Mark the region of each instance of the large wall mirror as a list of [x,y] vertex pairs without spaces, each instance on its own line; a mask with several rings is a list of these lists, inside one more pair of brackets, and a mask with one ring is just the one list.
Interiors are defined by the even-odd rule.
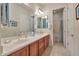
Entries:
[[7,26],[8,25],[9,17],[9,4],[7,3],[2,3],[1,6],[1,23],[3,26]]
[[2,26],[6,26],[11,27],[9,26],[14,27],[18,26],[17,25],[17,22],[10,19],[9,20],[10,16],[9,13],[10,15],[9,11],[10,13],[9,8],[9,3],[2,3],[1,6],[1,22]]

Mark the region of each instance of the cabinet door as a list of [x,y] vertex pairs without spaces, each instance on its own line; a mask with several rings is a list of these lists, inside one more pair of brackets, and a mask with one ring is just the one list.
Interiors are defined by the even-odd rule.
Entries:
[[35,42],[31,44],[30,45],[30,56],[38,56],[38,41]]
[[8,56],[20,56],[21,55],[19,51],[17,51],[13,53]]
[[39,40],[39,55],[43,55],[41,54],[43,53],[45,49],[44,38],[43,38]]
[[28,46],[26,47],[25,47],[9,55],[10,56],[28,56],[29,54],[29,46]]
[[20,56],[29,56],[29,46],[27,46],[21,50],[20,51]]
[[46,42],[48,47],[49,44],[49,38],[50,38],[48,34]]
[[44,40],[45,38],[45,50],[47,47],[47,38],[45,36]]
[[26,47],[22,49],[19,51],[20,56],[26,56],[27,53],[26,48]]
[[46,36],[45,39],[45,48],[47,48],[49,44],[49,36]]
[[30,54],[30,53],[29,50],[30,52],[29,48],[30,50],[29,46],[26,46],[26,56],[29,56]]

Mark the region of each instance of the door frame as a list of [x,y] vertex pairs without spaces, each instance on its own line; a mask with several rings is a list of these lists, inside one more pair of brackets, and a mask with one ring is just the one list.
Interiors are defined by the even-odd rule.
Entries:
[[[62,7],[60,8],[59,8],[52,10],[52,21],[54,19],[53,16],[53,11],[59,9],[63,9],[63,44],[66,49],[67,46],[67,36],[68,32],[66,31],[68,31],[67,27],[68,29],[67,18],[67,8],[66,7]],[[53,30],[53,29],[52,28],[52,30]],[[66,29],[66,30],[65,31],[65,29]]]
[[[53,10],[53,30],[54,28],[54,14],[55,16],[54,11],[57,10],[62,10],[58,12],[62,12],[62,21],[63,21],[63,8],[60,8],[58,9]],[[54,41],[54,29],[53,31],[53,43]],[[63,38],[62,35],[61,38]],[[63,28],[61,29],[63,30]],[[62,32],[63,35],[63,31]],[[60,22],[61,22],[61,21],[60,20]],[[61,28],[61,25],[60,26]],[[63,41],[63,40],[62,39],[62,41]],[[63,23],[63,22],[62,22],[62,23]]]

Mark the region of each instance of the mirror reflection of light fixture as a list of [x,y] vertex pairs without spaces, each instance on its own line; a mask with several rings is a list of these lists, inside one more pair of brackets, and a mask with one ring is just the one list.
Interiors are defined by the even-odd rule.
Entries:
[[40,14],[37,9],[35,12],[36,15],[40,15]]
[[35,11],[35,14],[38,15],[44,14],[44,12],[43,12],[39,9]]
[[28,3],[25,3],[23,4],[27,6],[30,7],[30,4]]
[[42,18],[46,18],[47,20],[47,16],[43,16]]
[[39,13],[41,14],[45,14],[40,10],[39,8]]

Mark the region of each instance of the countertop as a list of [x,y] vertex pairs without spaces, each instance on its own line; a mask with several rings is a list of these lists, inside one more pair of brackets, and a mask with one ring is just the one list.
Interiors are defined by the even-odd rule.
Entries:
[[5,56],[6,56],[22,48],[29,45],[30,44],[36,41],[41,39],[43,37],[49,35],[49,33],[44,33],[42,34],[37,34],[34,36],[30,36],[22,40],[20,40],[16,42],[15,42],[12,44],[7,45],[3,46],[3,51],[2,55]]

